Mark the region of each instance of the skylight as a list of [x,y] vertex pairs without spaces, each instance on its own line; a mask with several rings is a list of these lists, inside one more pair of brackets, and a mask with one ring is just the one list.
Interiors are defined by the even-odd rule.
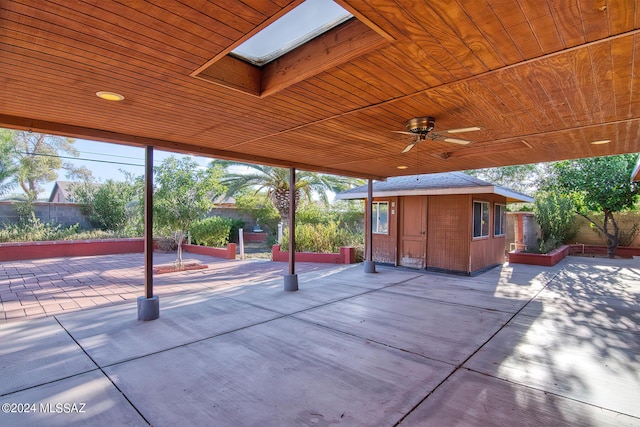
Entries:
[[262,66],[344,22],[354,16],[331,0],[307,0],[246,41],[231,52],[234,56],[258,66]]

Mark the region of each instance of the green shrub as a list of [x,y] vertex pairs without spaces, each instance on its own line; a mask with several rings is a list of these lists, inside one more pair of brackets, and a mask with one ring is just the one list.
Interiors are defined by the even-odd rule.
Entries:
[[21,242],[40,241],[61,240],[66,239],[78,233],[79,225],[76,224],[67,228],[51,223],[43,223],[32,213],[31,218],[20,223],[16,224],[5,225],[4,229],[0,230],[0,242]]
[[205,246],[220,247],[225,245],[228,243],[231,230],[233,223],[231,219],[222,217],[212,216],[196,222],[189,227],[189,231],[192,239],[192,243]]
[[136,237],[141,237],[139,236],[135,236],[122,232],[118,232],[99,230],[87,230],[85,231],[79,231],[75,234],[70,234],[63,240],[82,240],[105,239],[123,238]]
[[158,250],[164,252],[173,252],[177,250],[178,246],[176,241],[174,237],[162,236],[154,237],[154,247]]
[[253,190],[246,190],[234,195],[236,205],[241,212],[248,213],[260,225],[262,229],[273,234],[275,234],[280,217],[278,212],[269,200],[267,194],[257,193]]
[[541,236],[539,240],[540,248],[540,253],[547,253],[559,246],[560,244],[569,242],[577,234],[577,227],[575,221],[575,215],[574,204],[571,198],[561,194],[552,192],[540,192],[535,196],[534,215],[541,231]]
[[364,217],[364,205],[361,203],[347,203],[347,201],[338,201],[329,209],[314,203],[301,203],[296,213],[296,224],[321,224],[338,223],[343,227],[347,227],[353,230],[363,229]]
[[29,196],[25,200],[14,203],[13,208],[19,218],[19,223],[24,225],[29,224],[32,218],[35,218],[35,208],[33,204],[34,198]]
[[[330,222],[326,224],[302,224],[296,225],[296,250],[302,252],[331,253],[338,253],[341,246],[353,246],[357,247],[363,245],[363,235],[352,231],[346,227],[341,227],[339,222]],[[288,251],[288,230],[285,230],[281,247],[283,251]]]
[[333,203],[332,210],[334,221],[339,222],[342,226],[346,226],[355,232],[364,233],[365,206],[363,201],[359,200],[342,200]]
[[70,189],[77,201],[84,215],[86,215],[92,226],[102,230],[115,231],[121,231],[128,228],[130,222],[135,221],[135,215],[141,213],[132,211],[128,207],[137,197],[138,188],[134,182],[117,182],[109,179],[105,183],[99,184],[88,182],[72,185]]
[[244,228],[245,224],[245,222],[239,219],[233,219],[231,224],[230,233],[228,239],[229,242],[239,243],[239,230]]
[[332,219],[332,214],[326,209],[322,209],[318,204],[306,202],[307,203],[301,203],[297,206],[296,215],[296,224],[315,224],[326,223]]
[[27,242],[40,241],[73,240],[107,239],[114,238],[133,237],[124,233],[111,232],[99,230],[80,230],[78,223],[69,227],[64,227],[58,224],[42,222],[33,214],[28,221],[16,224],[6,225],[0,231],[0,242]]

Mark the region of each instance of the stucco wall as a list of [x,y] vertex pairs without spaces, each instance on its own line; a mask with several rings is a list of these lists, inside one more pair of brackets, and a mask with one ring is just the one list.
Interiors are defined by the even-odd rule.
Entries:
[[[576,216],[576,222],[578,226],[578,231],[576,235],[569,243],[574,243],[590,245],[607,245],[606,240],[604,236],[590,227],[589,223],[586,219]],[[640,212],[630,212],[616,213],[614,215],[622,232],[629,232],[633,227],[634,223],[640,227]],[[526,246],[533,247],[537,246],[537,239],[539,236],[539,228],[532,213],[528,213],[529,223],[524,225],[528,228],[526,233],[530,239],[526,242]],[[509,249],[510,243],[515,242],[514,229],[515,231],[514,219],[518,213],[507,213],[507,248]],[[640,246],[640,232],[632,242],[630,246],[635,247]],[[598,221],[602,221],[603,214],[595,214],[592,218]]]
[[[597,245],[606,245],[606,238],[601,234],[597,232],[591,227],[587,220],[578,216],[576,220],[579,225],[578,233],[574,239],[570,243],[575,243]],[[634,222],[640,227],[640,212],[624,212],[620,213],[615,213],[614,216],[617,222],[621,232],[629,232],[633,227]],[[640,246],[640,232],[632,242],[630,246]],[[603,218],[602,214],[593,215],[593,219],[601,222]]]

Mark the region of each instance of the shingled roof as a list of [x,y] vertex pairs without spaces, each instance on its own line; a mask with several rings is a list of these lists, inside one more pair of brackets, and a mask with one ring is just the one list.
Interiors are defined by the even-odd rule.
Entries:
[[[58,201],[59,202],[73,202],[74,200],[70,192],[69,188],[71,184],[78,184],[77,182],[65,181],[56,181],[53,187],[48,200],[50,202]],[[60,196],[58,200],[56,200],[56,194],[59,194]]]
[[[388,178],[386,181],[373,181],[373,197],[421,195],[479,194],[498,194],[506,197],[508,202],[533,202],[533,198],[524,194],[491,183],[461,172],[440,173],[415,175]],[[337,194],[336,199],[363,199],[367,197],[367,185],[348,190]]]

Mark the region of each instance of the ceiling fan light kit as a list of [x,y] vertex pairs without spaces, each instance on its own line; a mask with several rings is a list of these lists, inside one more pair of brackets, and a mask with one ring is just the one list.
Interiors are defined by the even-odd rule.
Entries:
[[435,119],[432,117],[417,117],[408,120],[405,125],[407,130],[411,133],[415,134],[428,133],[434,129],[435,125]]
[[[435,127],[435,118],[430,116],[410,118],[405,125],[406,131],[394,131],[394,132],[413,136],[414,138],[402,151],[402,153],[406,153],[413,149],[418,143],[429,139],[434,141],[438,140],[440,141],[462,145],[466,145],[472,143],[472,141],[455,138],[451,138],[445,137],[438,133],[432,132]],[[472,126],[470,127],[460,128],[441,131],[439,132],[443,134],[454,134],[468,132],[472,132],[482,130],[482,128],[477,126]]]

